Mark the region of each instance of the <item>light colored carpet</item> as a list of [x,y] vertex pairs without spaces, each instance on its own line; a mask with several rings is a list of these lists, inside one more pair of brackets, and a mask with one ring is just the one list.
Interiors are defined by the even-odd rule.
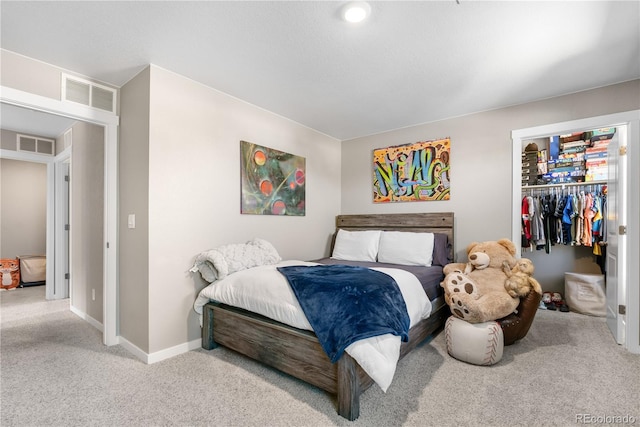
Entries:
[[[352,423],[337,415],[334,399],[322,391],[223,348],[210,351],[196,350],[153,365],[145,365],[119,346],[102,346],[100,333],[68,310],[68,302],[60,301],[17,304],[15,295],[2,291],[0,295],[2,306],[0,340],[0,426],[11,426],[415,426],[506,426],[575,425],[583,415],[604,417],[631,416],[640,425],[640,356],[631,354],[614,343],[603,318],[540,310],[527,337],[514,345],[505,348],[502,360],[492,367],[481,367],[460,362],[447,354],[443,333],[422,345],[400,362],[394,381],[386,394],[374,385],[361,396],[361,417]],[[25,288],[9,292],[29,291]]]

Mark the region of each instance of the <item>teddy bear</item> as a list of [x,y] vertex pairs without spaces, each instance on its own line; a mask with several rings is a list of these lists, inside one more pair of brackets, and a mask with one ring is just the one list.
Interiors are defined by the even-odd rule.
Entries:
[[505,288],[512,297],[523,297],[532,291],[542,295],[542,289],[540,284],[537,280],[533,278],[534,266],[531,260],[526,258],[520,258],[516,263],[514,267],[510,269],[508,262],[503,262],[503,270],[507,276],[507,280],[505,282]]
[[505,283],[508,277],[503,268],[503,264],[508,265],[511,271],[517,263],[515,245],[508,239],[504,238],[496,241],[474,242],[467,246],[468,263],[451,263],[446,265],[443,270],[445,277],[441,284],[444,289],[446,302],[449,306],[453,315],[471,323],[480,323],[505,317],[515,311],[520,301],[517,296],[511,296],[505,287]]

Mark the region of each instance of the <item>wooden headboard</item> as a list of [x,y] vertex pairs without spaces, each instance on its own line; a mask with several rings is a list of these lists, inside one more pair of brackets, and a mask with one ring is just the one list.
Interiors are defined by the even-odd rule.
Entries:
[[[347,215],[338,215],[336,218],[336,229],[344,229],[348,231],[367,230],[402,231],[415,232],[443,233],[447,235],[450,243],[450,259],[454,259],[455,250],[454,247],[454,212],[444,212],[442,213],[412,213],[390,214],[369,214]],[[335,234],[331,246],[331,252],[335,241]]]

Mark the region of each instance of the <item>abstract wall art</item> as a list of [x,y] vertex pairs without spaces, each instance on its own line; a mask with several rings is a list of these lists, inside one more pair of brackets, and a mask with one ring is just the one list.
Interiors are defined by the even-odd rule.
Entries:
[[240,144],[241,158],[241,214],[274,215],[305,216],[305,158],[241,140]]
[[449,200],[450,196],[450,138],[426,141],[375,149],[373,153],[373,203]]

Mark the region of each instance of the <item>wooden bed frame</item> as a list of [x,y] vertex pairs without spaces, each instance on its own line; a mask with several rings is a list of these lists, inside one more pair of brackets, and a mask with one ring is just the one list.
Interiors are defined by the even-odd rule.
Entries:
[[[372,380],[347,352],[333,365],[313,332],[291,327],[251,312],[216,302],[210,302],[203,307],[202,348],[210,350],[222,345],[320,388],[337,397],[337,413],[350,421],[358,418],[360,394],[373,384]],[[351,231],[373,229],[392,231],[431,232],[447,234],[451,243],[450,256],[453,260],[454,224],[454,213],[417,213],[405,214],[340,215],[336,219],[336,227]],[[450,313],[447,305],[443,304],[437,311],[410,329],[408,341],[401,344],[400,360],[428,337],[441,330]]]

